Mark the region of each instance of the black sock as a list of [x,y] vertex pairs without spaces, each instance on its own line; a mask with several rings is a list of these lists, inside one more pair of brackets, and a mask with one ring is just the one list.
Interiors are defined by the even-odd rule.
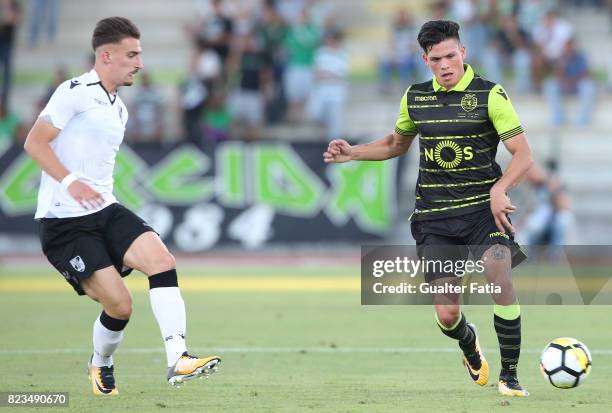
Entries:
[[521,338],[521,319],[520,315],[515,319],[511,320],[507,320],[496,315],[494,315],[494,326],[497,334],[500,350],[501,361],[502,369],[500,373],[500,377],[505,376],[516,376],[516,371],[520,354]]
[[449,330],[444,327],[438,322],[438,325],[443,333],[444,334],[449,337],[459,341],[459,346],[463,351],[465,355],[470,354],[475,352],[475,346],[476,338],[474,333],[468,326],[465,317],[463,313],[462,313],[459,321],[455,327]]

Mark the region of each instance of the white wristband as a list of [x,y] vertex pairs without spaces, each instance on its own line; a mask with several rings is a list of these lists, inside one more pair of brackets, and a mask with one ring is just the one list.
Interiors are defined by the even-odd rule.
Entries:
[[64,177],[61,182],[61,184],[64,188],[68,189],[68,187],[75,181],[79,179],[74,175],[75,174],[70,173]]

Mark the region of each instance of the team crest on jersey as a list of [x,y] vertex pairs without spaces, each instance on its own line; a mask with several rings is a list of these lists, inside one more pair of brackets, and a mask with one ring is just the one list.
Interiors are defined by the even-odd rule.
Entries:
[[77,256],[74,257],[69,261],[72,266],[75,270],[79,272],[83,272],[85,269],[85,264],[81,257],[77,255]]
[[468,112],[472,111],[476,108],[478,103],[477,98],[475,94],[466,94],[462,97],[461,102],[461,107],[464,111]]

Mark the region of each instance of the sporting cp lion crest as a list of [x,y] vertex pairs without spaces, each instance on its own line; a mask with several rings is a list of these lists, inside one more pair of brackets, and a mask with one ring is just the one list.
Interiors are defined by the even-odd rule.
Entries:
[[475,94],[466,94],[462,97],[461,102],[461,107],[464,111],[469,112],[474,110],[477,106],[478,102],[477,103],[477,98]]

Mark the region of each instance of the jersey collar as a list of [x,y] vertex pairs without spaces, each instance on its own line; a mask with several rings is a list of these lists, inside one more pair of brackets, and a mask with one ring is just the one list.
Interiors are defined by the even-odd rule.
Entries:
[[452,88],[448,90],[443,86],[439,84],[434,76],[432,81],[433,83],[433,88],[435,92],[444,91],[465,91],[470,83],[474,78],[474,74],[473,70],[469,64],[464,64],[464,68],[465,72],[463,76],[459,82]]
[[106,94],[112,106],[114,104],[118,95],[117,91],[112,95],[108,92],[102,83],[100,78],[98,74],[95,69],[94,67],[92,70],[88,72],[88,73],[91,78],[91,82],[87,83],[87,86],[91,86],[94,85],[99,84]]
[[88,77],[88,84],[95,84],[99,82],[101,82],[101,80],[98,74],[95,69],[96,68],[93,68],[87,73]]

